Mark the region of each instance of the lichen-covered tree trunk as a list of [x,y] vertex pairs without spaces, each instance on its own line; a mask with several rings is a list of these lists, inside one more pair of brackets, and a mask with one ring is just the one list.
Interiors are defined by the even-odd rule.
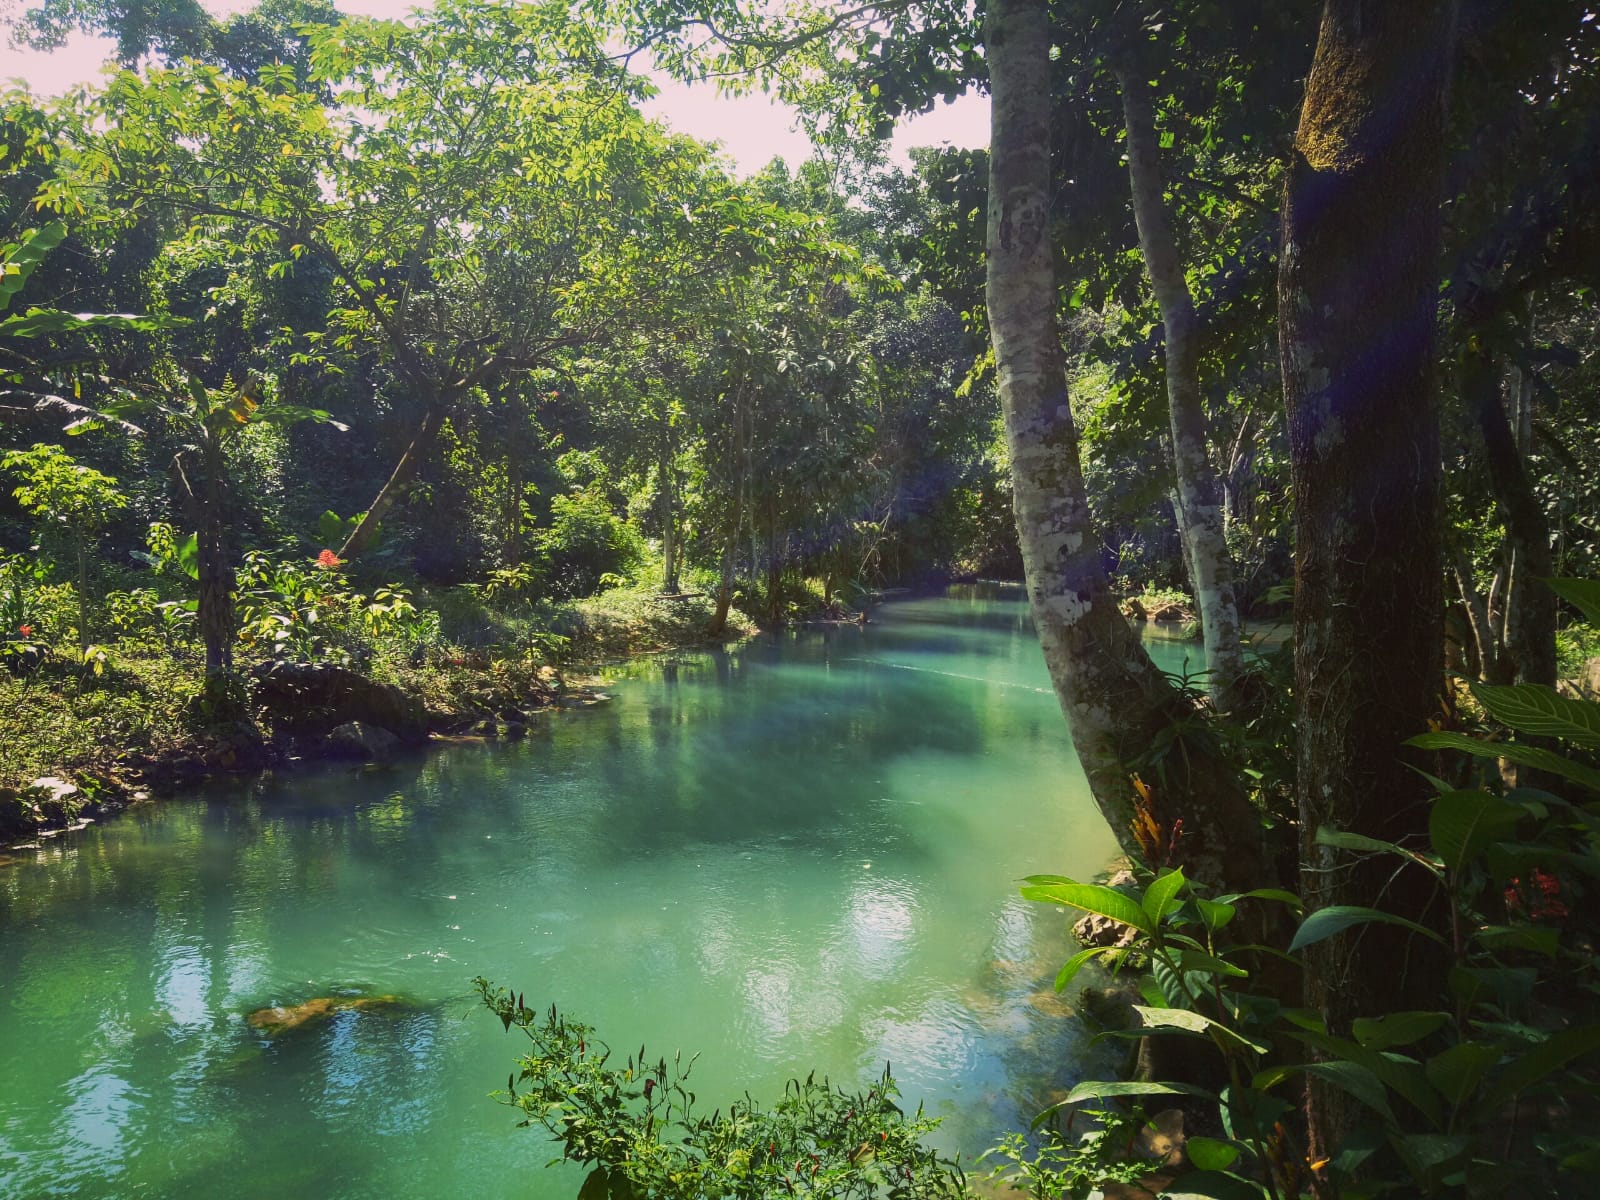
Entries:
[[1511,570],[1506,595],[1502,648],[1519,682],[1555,685],[1557,670],[1555,637],[1557,609],[1555,594],[1539,580],[1554,574],[1548,519],[1535,493],[1502,398],[1502,374],[1498,361],[1478,342],[1468,345],[1461,364],[1461,389],[1467,408],[1483,439],[1488,478],[1505,527]]
[[1227,712],[1235,706],[1237,684],[1244,667],[1233,567],[1224,534],[1222,485],[1208,453],[1206,423],[1199,382],[1198,320],[1165,207],[1152,102],[1144,73],[1122,68],[1116,72],[1123,102],[1132,202],[1141,249],[1163,322],[1166,383],[1178,504],[1176,510],[1202,626],[1209,689],[1218,708]]
[[355,558],[371,547],[381,521],[397,500],[405,486],[414,478],[438,436],[450,405],[444,398],[434,397],[429,402],[410,443],[380,491],[338,553],[341,559]]
[[677,507],[670,424],[663,431],[658,467],[660,478],[662,513],[663,572],[663,593],[674,594],[679,591],[679,572],[676,535]]
[[[1129,827],[1136,809],[1128,766],[1160,732],[1194,715],[1149,658],[1111,596],[1087,502],[1056,319],[1057,294],[1050,234],[1050,38],[1044,0],[992,0],[986,15],[986,50],[993,95],[987,246],[987,303],[1012,463],[1014,506],[1032,612],[1050,674],[1095,799],[1125,850],[1140,853]],[[1226,765],[1199,752],[1155,781],[1152,810],[1166,829],[1184,823],[1176,857],[1192,875],[1227,886],[1258,886],[1271,875],[1261,841],[1259,818]]]
[[208,678],[220,677],[232,671],[235,624],[234,595],[237,581],[226,551],[224,457],[214,435],[208,432],[201,448],[201,468],[205,474],[198,488],[194,487],[178,461],[178,472],[190,518],[196,529],[196,559],[198,590],[196,618],[205,653],[205,670]]
[[[1441,701],[1443,637],[1439,433],[1435,349],[1445,102],[1453,29],[1451,0],[1326,0],[1284,197],[1279,286],[1279,328],[1295,500],[1297,772],[1303,893],[1311,909],[1338,904],[1376,905],[1427,921],[1433,891],[1423,871],[1396,873],[1391,862],[1317,844],[1317,831],[1331,827],[1412,845],[1426,832],[1430,785],[1408,765],[1402,739],[1423,730]],[[1331,1032],[1343,1035],[1361,1014],[1407,1008],[1414,990],[1437,996],[1437,965],[1417,941],[1374,924],[1310,947],[1307,999],[1324,1011]],[[1352,1099],[1312,1078],[1309,1105],[1314,1159],[1335,1149],[1356,1118]]]

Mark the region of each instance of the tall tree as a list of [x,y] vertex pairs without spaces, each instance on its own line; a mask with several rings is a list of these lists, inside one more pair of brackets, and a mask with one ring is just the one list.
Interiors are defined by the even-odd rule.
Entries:
[[[1301,827],[1302,889],[1310,907],[1377,902],[1415,917],[1427,901],[1374,859],[1317,842],[1318,831],[1335,828],[1404,844],[1426,833],[1430,789],[1396,743],[1424,729],[1441,702],[1443,633],[1439,431],[1435,332],[1441,234],[1444,126],[1453,34],[1452,0],[1420,0],[1374,5],[1358,0],[1326,0],[1285,193],[1279,283],[1279,326],[1296,504],[1295,700],[1299,712],[1297,782]],[[1370,929],[1317,943],[1309,957],[1308,1000],[1324,1012],[1330,1031],[1343,1035],[1355,1016],[1395,1007],[1406,986],[1436,988],[1438,979],[1421,979],[1402,939]],[[1355,1115],[1348,1095],[1311,1080],[1312,1158],[1337,1148]]]
[[[1129,777],[1129,762],[1161,732],[1193,715],[1147,655],[1110,593],[1086,496],[1055,315],[1057,294],[1051,238],[1050,30],[1043,0],[998,0],[988,7],[985,40],[993,96],[988,213],[987,305],[1012,462],[1014,505],[1034,620],[1057,693],[1097,802],[1126,847],[1138,853],[1131,834],[1136,794]],[[1224,762],[1198,753],[1155,788],[1155,816],[1169,830],[1181,821],[1185,859],[1197,877],[1249,887],[1272,875],[1258,837],[1259,819]]]

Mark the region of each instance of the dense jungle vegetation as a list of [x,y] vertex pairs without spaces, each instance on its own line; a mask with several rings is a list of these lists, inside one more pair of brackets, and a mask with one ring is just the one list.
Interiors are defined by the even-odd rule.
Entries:
[[[873,591],[965,575],[1025,576],[1046,660],[1093,793],[1135,868],[1123,889],[1041,875],[1026,894],[1104,917],[1127,936],[1074,957],[1059,981],[1108,953],[1141,982],[1129,1030],[1146,1041],[1141,1080],[1080,1084],[1073,1102],[1185,1103],[1193,1132],[1162,1186],[1208,1196],[1580,1194],[1600,1164],[1594,1117],[1594,929],[1600,734],[1600,341],[1600,20],[1585,2],[1482,0],[1304,4],[1007,0],[755,12],[739,3],[513,6],[446,0],[403,21],[347,20],[315,0],[274,0],[220,22],[179,1],[143,7],[45,0],[16,29],[43,45],[77,27],[115,34],[125,70],[57,101],[6,93],[0,209],[0,551],[0,784],[20,820],[46,771],[104,780],[178,752],[209,766],[254,762],[279,734],[258,693],[277,662],[338,666],[423,696],[436,729],[548,697],[550,664],[857,611]],[[684,1094],[666,1066],[584,1059],[586,1030],[483,984],[484,1000],[537,1043],[512,1093],[595,1173],[585,1195],[954,1194],[957,1179],[904,1133],[887,1100],[799,1091],[798,1108],[689,1120],[687,1150],[661,1132]],[[713,150],[641,118],[645,59],[682,78],[774,87],[809,115],[819,156],[737,180]],[[1144,1120],[1111,1109],[1100,1132],[1007,1148],[1016,1181],[1035,1195],[1081,1195],[1113,1174]],[[990,151],[921,150],[909,172],[888,166],[877,141],[893,118],[975,85],[994,96]],[[1203,638],[1203,674],[1173,680],[1145,655],[1130,620],[1174,604]],[[1243,621],[1271,616],[1293,626],[1282,653],[1252,656]]]

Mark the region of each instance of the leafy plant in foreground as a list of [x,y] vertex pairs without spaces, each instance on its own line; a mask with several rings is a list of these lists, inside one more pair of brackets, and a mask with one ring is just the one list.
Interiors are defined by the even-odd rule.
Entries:
[[[1371,1013],[1344,1030],[1329,1030],[1318,1012],[1294,1008],[1258,981],[1255,973],[1279,951],[1233,937],[1245,901],[1300,905],[1295,895],[1273,890],[1208,897],[1176,868],[1160,870],[1134,893],[1056,876],[1030,877],[1023,896],[1106,916],[1136,931],[1119,964],[1139,963],[1137,1027],[1112,1036],[1192,1038],[1211,1043],[1227,1082],[1219,1091],[1163,1081],[1090,1081],[1077,1084],[1062,1105],[1136,1097],[1185,1098],[1214,1110],[1223,1138],[1190,1137],[1187,1148],[1194,1169],[1173,1182],[1173,1191],[1215,1197],[1460,1196],[1529,1188],[1568,1195],[1600,1165],[1600,1129],[1569,1102],[1594,1090],[1596,1079],[1583,1060],[1600,1050],[1600,1025],[1582,1020],[1600,989],[1592,945],[1572,918],[1600,869],[1600,773],[1580,756],[1600,749],[1600,704],[1567,698],[1544,686],[1474,687],[1473,692],[1488,714],[1518,733],[1567,741],[1570,753],[1523,742],[1488,742],[1443,732],[1420,735],[1411,744],[1509,760],[1552,777],[1561,793],[1523,786],[1502,792],[1454,789],[1437,780],[1426,848],[1404,847],[1332,828],[1316,830],[1316,842],[1355,853],[1395,857],[1401,870],[1428,872],[1444,900],[1446,935],[1371,906],[1331,905],[1306,916],[1286,949],[1289,956],[1328,937],[1374,922],[1398,925],[1444,946],[1451,962],[1434,1009]],[[1359,1100],[1369,1117],[1326,1161],[1309,1163],[1296,1143],[1296,1082],[1313,1075]],[[1089,962],[1119,951],[1096,947],[1078,952],[1059,972],[1061,989]]]
[[848,1092],[814,1076],[789,1082],[783,1097],[766,1108],[747,1094],[706,1116],[696,1110],[696,1094],[687,1087],[694,1059],[647,1060],[643,1047],[619,1066],[591,1027],[565,1019],[552,1007],[542,1019],[513,994],[481,978],[475,981],[484,1003],[510,1028],[519,1028],[532,1043],[502,1098],[562,1144],[562,1158],[591,1168],[579,1194],[581,1200],[697,1200],[704,1197],[763,1198],[781,1196],[931,1200],[966,1196],[964,1180],[959,1168],[920,1142],[938,1123],[919,1112],[908,1118],[895,1103],[898,1093],[888,1071],[864,1092]]

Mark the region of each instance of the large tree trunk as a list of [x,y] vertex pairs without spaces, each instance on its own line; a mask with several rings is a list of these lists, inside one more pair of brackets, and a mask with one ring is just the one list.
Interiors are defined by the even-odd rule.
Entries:
[[1236,686],[1244,667],[1233,567],[1224,535],[1222,486],[1208,454],[1206,423],[1199,383],[1198,319],[1166,212],[1153,110],[1145,75],[1124,68],[1116,72],[1123,101],[1133,207],[1142,253],[1162,318],[1164,330],[1165,369],[1178,504],[1176,509],[1203,630],[1209,689],[1218,708],[1227,712],[1236,705]]
[[[1326,0],[1284,198],[1279,287],[1279,325],[1296,513],[1296,688],[1303,894],[1310,909],[1339,904],[1378,905],[1417,919],[1432,899],[1431,881],[1420,871],[1394,872],[1393,862],[1318,845],[1317,831],[1332,827],[1415,846],[1426,833],[1430,787],[1407,763],[1401,740],[1423,730],[1440,705],[1443,633],[1439,437],[1435,344],[1445,103],[1454,19],[1451,0]],[[1422,945],[1388,925],[1372,926],[1313,945],[1308,954],[1308,1000],[1323,1010],[1331,1033],[1347,1035],[1354,1016],[1414,1007],[1412,996],[1437,997],[1436,963]],[[1308,1106],[1314,1159],[1337,1148],[1357,1117],[1351,1097],[1312,1078]]]
[[339,559],[352,559],[371,547],[381,521],[397,500],[406,485],[414,478],[435,442],[449,407],[448,401],[435,397],[429,403],[410,443],[391,474],[355,529],[338,552]]
[[[986,50],[993,92],[986,296],[1013,471],[1014,505],[1033,616],[1049,670],[1094,798],[1126,852],[1141,854],[1131,828],[1136,806],[1129,765],[1163,731],[1194,716],[1149,658],[1110,594],[1087,501],[1056,322],[1057,295],[1050,232],[1050,37],[1044,0],[992,0],[986,15]],[[1271,874],[1263,849],[1259,818],[1226,765],[1197,751],[1153,781],[1153,814],[1168,831],[1183,821],[1176,857],[1192,876],[1232,887],[1260,886]]]
[[1461,386],[1466,405],[1483,439],[1488,477],[1505,527],[1511,567],[1504,605],[1503,649],[1514,668],[1516,681],[1555,686],[1557,671],[1555,636],[1557,609],[1555,594],[1539,580],[1554,574],[1547,517],[1536,496],[1501,397],[1502,374],[1499,364],[1478,341],[1469,343],[1461,364]]

